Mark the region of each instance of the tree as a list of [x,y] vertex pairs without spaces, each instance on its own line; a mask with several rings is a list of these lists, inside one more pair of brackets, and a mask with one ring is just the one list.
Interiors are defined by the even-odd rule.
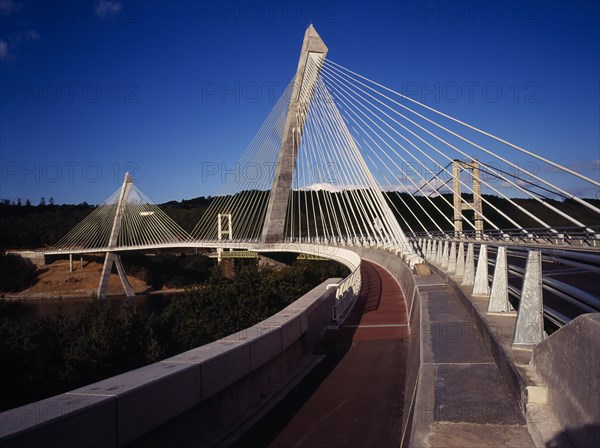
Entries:
[[55,206],[55,201],[53,197],[50,197],[49,201],[49,205],[53,206],[54,204]]
[[46,204],[46,202],[45,197],[41,197],[39,204],[41,206],[45,206]]
[[17,254],[7,254],[2,251],[0,254],[0,272],[2,272],[0,279],[0,291],[7,292],[19,292],[31,286],[36,280],[38,273],[37,267],[29,259],[23,258]]
[[25,205],[25,206],[30,207],[31,205],[31,203],[29,199],[27,199]]
[[21,200],[20,196],[17,201],[17,206],[22,206]]

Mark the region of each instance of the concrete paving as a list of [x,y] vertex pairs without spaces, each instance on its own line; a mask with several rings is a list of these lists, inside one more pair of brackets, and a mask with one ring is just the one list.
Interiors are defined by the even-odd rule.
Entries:
[[317,350],[325,359],[291,392],[270,412],[238,441],[235,446],[311,447],[340,446],[356,446],[399,447],[401,438],[402,409],[408,333],[406,306],[399,286],[390,274],[379,266],[368,262],[362,262],[363,286],[361,294],[349,316],[340,328],[326,333]]
[[436,273],[429,276],[417,278],[417,286],[421,294],[421,359],[420,376],[412,425],[411,446],[444,447],[529,447],[535,445],[528,432],[525,419],[519,404],[519,397],[509,388],[476,324],[458,296]]

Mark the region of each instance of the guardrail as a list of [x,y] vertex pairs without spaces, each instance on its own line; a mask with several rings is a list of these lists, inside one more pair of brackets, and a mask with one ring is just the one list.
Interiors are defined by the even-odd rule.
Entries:
[[[514,312],[508,296],[513,298],[513,304],[518,305],[517,324],[513,341],[514,345],[534,346],[545,337],[543,316],[559,328],[580,314],[600,311],[600,296],[580,287],[553,278],[551,269],[544,270],[543,266],[561,264],[575,269],[580,273],[587,273],[591,283],[600,270],[600,255],[578,251],[572,251],[538,247],[534,248],[509,245],[505,242],[494,244],[487,241],[467,242],[449,237],[445,239],[422,238],[411,240],[415,248],[426,261],[439,267],[446,273],[461,279],[461,286],[472,287],[472,295],[489,296],[488,313],[509,313]],[[522,279],[521,287],[515,283],[514,278]],[[493,274],[489,275],[489,266],[493,267]],[[488,253],[496,256],[492,259],[488,258]],[[509,284],[509,274],[514,280]],[[523,265],[514,264],[518,259]],[[552,303],[548,303],[548,298],[552,298]],[[514,263],[507,263],[510,258]]]
[[259,246],[255,249],[259,252],[296,252],[334,260],[344,265],[350,269],[351,273],[339,283],[328,285],[328,288],[336,288],[336,300],[332,309],[332,320],[339,323],[344,319],[354,303],[360,292],[362,282],[361,271],[361,258],[354,252],[344,248],[305,243],[293,243],[289,242],[264,246]]
[[413,240],[424,239],[453,240],[466,242],[475,241],[495,242],[506,244],[545,245],[572,247],[579,247],[589,249],[600,249],[600,226],[590,226],[586,227],[556,227],[552,228],[506,229],[495,230],[487,229],[481,232],[473,230],[466,230],[458,234],[453,231],[444,232],[436,231],[407,233],[408,237]]

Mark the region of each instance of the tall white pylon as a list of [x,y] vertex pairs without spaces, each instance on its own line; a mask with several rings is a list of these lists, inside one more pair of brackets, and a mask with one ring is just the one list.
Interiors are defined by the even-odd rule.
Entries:
[[[106,297],[110,275],[112,271],[113,264],[116,265],[123,289],[127,297],[133,297],[135,294],[127,278],[126,274],[119,256],[109,250],[106,254],[98,289],[98,298],[103,299]],[[121,226],[125,205],[133,184],[133,180],[127,172],[124,178],[118,202],[107,248],[111,249],[116,247]]]

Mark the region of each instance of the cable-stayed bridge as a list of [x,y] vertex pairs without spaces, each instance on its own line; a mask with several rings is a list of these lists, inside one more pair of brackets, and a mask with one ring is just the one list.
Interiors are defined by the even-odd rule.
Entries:
[[[485,313],[512,319],[511,345],[530,349],[543,341],[550,330],[565,325],[581,314],[600,312],[600,291],[593,278],[600,272],[600,200],[584,198],[598,194],[600,181],[412,99],[327,58],[328,49],[311,25],[306,32],[296,73],[240,159],[236,173],[213,200],[191,233],[184,230],[139,190],[127,174],[122,187],[51,248],[45,255],[106,253],[97,295],[104,298],[112,266],[116,264],[126,295],[133,295],[118,254],[127,251],[192,247],[234,251],[273,252],[297,252],[337,260],[350,268],[351,274],[334,285],[336,290],[331,319],[341,326],[365,286],[374,282],[372,263],[362,263],[363,254],[377,252],[387,254],[410,271],[423,274],[433,270],[440,278],[452,279],[472,296],[485,298]],[[401,325],[396,323],[375,323],[371,327]],[[408,306],[408,316],[414,315],[414,307]],[[439,284],[430,284],[434,295]]]
[[147,198],[126,174],[124,185],[47,252],[51,254],[108,253],[98,295],[105,296],[107,278],[114,261],[122,272],[117,253],[125,251],[185,247],[260,249],[276,243],[282,251],[286,244],[304,244],[328,247],[376,247],[396,253],[412,266],[428,258],[453,271],[469,259],[470,250],[486,243],[506,248],[517,257],[527,257],[527,248],[539,250],[552,261],[565,260],[566,266],[597,273],[598,263],[594,252],[600,250],[600,201],[581,198],[569,191],[598,191],[599,181],[414,100],[326,58],[327,48],[312,26],[306,32],[297,72],[236,165],[237,172],[223,187],[191,233],[185,231]]

